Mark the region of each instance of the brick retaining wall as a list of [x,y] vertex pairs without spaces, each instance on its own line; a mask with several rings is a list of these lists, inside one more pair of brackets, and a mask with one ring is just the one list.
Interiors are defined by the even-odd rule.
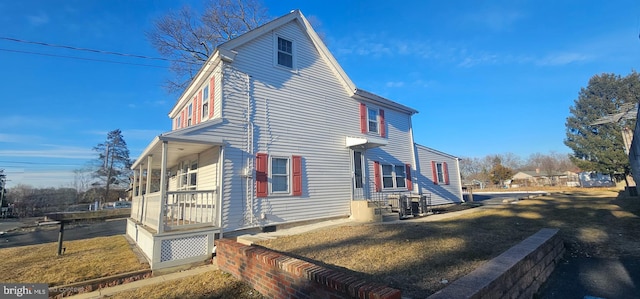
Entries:
[[467,275],[455,281],[445,288],[432,295],[428,299],[459,298],[531,298],[554,270],[557,263],[564,253],[564,245],[558,235],[558,229],[543,229]]
[[271,298],[332,298],[391,299],[401,299],[401,294],[400,290],[368,282],[342,272],[330,269],[276,252],[260,246],[244,245],[229,239],[216,240],[216,258],[219,268],[246,282],[265,296]]

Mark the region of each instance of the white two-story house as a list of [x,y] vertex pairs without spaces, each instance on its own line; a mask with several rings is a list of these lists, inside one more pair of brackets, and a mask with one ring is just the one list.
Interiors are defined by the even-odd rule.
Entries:
[[417,110],[357,88],[340,66],[299,10],[292,12],[219,46],[180,97],[169,114],[173,129],[156,137],[132,165],[135,174],[132,213],[127,225],[127,235],[135,241],[154,269],[203,260],[212,255],[214,238],[219,238],[226,232],[304,221],[351,216],[351,201],[369,199],[393,192],[424,193],[437,186],[451,203],[462,199],[457,158],[448,155],[432,157],[427,148],[414,144],[411,119]]

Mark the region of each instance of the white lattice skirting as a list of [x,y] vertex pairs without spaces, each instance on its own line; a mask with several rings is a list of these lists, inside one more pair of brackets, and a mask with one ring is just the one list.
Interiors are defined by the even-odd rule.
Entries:
[[176,260],[199,256],[207,254],[208,243],[209,243],[208,235],[196,235],[194,236],[162,240],[161,243],[161,262]]

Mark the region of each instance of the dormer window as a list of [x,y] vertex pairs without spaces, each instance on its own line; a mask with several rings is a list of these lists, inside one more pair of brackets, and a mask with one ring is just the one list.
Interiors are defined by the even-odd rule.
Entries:
[[293,68],[293,46],[292,41],[279,37],[277,39],[277,45],[278,49],[277,56],[277,64],[289,68]]

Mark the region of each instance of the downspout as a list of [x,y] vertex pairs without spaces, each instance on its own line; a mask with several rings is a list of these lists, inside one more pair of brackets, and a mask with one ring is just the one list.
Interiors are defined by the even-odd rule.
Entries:
[[253,125],[251,119],[251,82],[250,84],[251,76],[245,73],[246,78],[247,102],[247,112],[246,116],[247,128],[247,161],[246,163],[247,167],[245,175],[246,175],[246,186],[247,198],[249,205],[249,209],[250,225],[253,225],[255,221],[254,210],[254,194],[253,190],[254,180],[254,168],[251,162],[255,159],[255,155],[253,146],[254,142],[253,129]]
[[460,174],[460,166],[459,164],[460,158],[455,158],[456,161],[457,175],[459,179],[459,183],[458,187],[459,191],[459,195],[462,203],[464,203],[464,197],[462,191],[462,182]]
[[416,153],[416,147],[413,134],[412,121],[412,117],[410,114],[409,119],[409,125],[410,145],[412,153],[412,163],[413,167],[416,171],[415,175],[412,175],[412,180],[413,190],[417,190],[418,194],[422,195],[422,190],[420,190],[418,182],[419,166],[417,162]]
[[224,152],[225,144],[221,145],[220,146],[219,158],[218,165],[218,177],[217,182],[218,188],[218,193],[217,214],[218,226],[220,230],[219,234],[219,238],[222,239],[223,237],[223,223],[222,214],[223,204],[222,206],[223,200],[223,194],[224,188],[223,184],[224,170]]

